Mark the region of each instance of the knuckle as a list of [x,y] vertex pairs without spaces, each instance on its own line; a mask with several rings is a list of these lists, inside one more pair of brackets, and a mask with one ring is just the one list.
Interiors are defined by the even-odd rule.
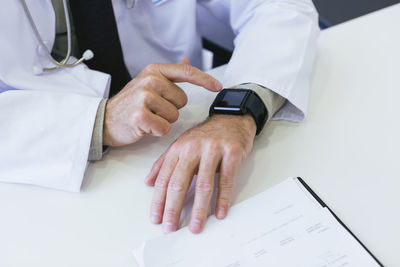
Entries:
[[218,139],[214,138],[210,138],[207,140],[206,147],[207,151],[210,152],[217,151],[219,149],[220,145],[220,141]]
[[195,67],[191,66],[193,65],[188,64],[184,64],[183,66],[183,70],[185,77],[187,77],[188,78],[193,76],[195,71]]
[[185,187],[183,183],[181,181],[175,180],[171,180],[168,186],[169,191],[171,191],[173,193],[183,193],[185,191]]
[[161,201],[157,200],[153,200],[151,206],[151,210],[159,210],[163,209],[164,205],[165,204]]
[[183,92],[181,96],[177,98],[177,104],[176,104],[178,108],[182,108],[183,107],[188,103],[188,99],[187,95]]
[[154,94],[147,90],[142,90],[140,93],[139,97],[142,103],[145,102],[149,102],[153,100],[154,98]]
[[222,195],[219,196],[218,199],[220,205],[222,205],[229,204],[230,202],[230,196],[222,194]]
[[153,74],[148,74],[150,75],[145,76],[142,81],[144,85],[151,87],[156,87],[159,83],[160,80],[158,76]]
[[135,87],[135,82],[137,82],[137,80],[135,79],[133,79],[129,81],[117,95],[121,93],[123,91],[125,91],[131,89]]
[[204,217],[207,212],[207,208],[203,207],[197,207],[193,212],[192,217],[193,219],[198,221],[201,222],[204,220]]
[[233,179],[227,176],[224,176],[220,178],[220,182],[219,185],[220,189],[229,190],[233,189],[234,185],[234,183]]
[[160,157],[156,162],[154,162],[152,166],[151,171],[159,171],[160,167],[161,168],[163,161]]
[[159,67],[157,64],[151,64],[147,65],[144,69],[144,71],[148,73],[152,73],[156,71],[158,71]]
[[181,150],[181,146],[179,142],[175,141],[168,149],[169,154],[172,155],[179,155],[179,154]]
[[192,139],[193,140],[188,140],[182,149],[182,153],[181,151],[183,157],[186,158],[193,154],[197,149],[198,147],[198,142]]
[[168,185],[169,181],[169,179],[168,178],[163,176],[159,176],[159,178],[158,176],[155,183],[155,187],[159,189],[166,189]]
[[136,124],[140,125],[144,123],[148,120],[148,115],[144,108],[139,108],[141,109],[137,109],[136,112],[133,113],[132,117],[132,121],[135,125]]
[[155,163],[154,161],[153,168],[157,168],[161,167],[161,166],[163,162],[163,156],[160,156],[157,160]]
[[237,158],[242,159],[244,156],[245,152],[241,145],[236,143],[232,144],[231,144],[226,147],[226,151],[228,155],[234,158]]
[[208,195],[212,193],[213,187],[211,183],[207,182],[198,182],[196,186],[196,193],[199,194],[204,195]]
[[166,208],[164,212],[164,216],[167,218],[177,218],[179,216],[179,212],[176,209],[172,208]]

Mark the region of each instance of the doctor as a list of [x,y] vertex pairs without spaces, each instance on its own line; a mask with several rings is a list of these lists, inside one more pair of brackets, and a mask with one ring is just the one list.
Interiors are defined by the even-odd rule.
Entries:
[[[260,133],[269,119],[303,120],[306,112],[310,74],[314,57],[317,32],[317,15],[311,0],[70,0],[69,4],[61,0],[3,0],[0,7],[0,181],[30,184],[70,191],[79,191],[88,160],[101,159],[103,146],[120,146],[135,142],[147,134],[162,136],[168,132],[172,123],[178,119],[178,109],[186,104],[186,95],[174,82],[187,81],[218,93],[210,111],[210,117],[199,125],[183,133],[157,160],[146,179],[146,184],[156,186],[149,217],[153,223],[163,223],[165,232],[176,231],[185,195],[193,175],[197,173],[195,200],[189,227],[196,234],[203,229],[212,192],[218,190],[216,217],[222,219],[227,215],[236,171],[250,152],[255,135]],[[221,45],[235,50],[222,83],[227,90],[220,91],[222,84],[198,69],[201,65],[201,39],[202,35]],[[213,188],[213,180],[217,170],[220,174],[218,189]]]

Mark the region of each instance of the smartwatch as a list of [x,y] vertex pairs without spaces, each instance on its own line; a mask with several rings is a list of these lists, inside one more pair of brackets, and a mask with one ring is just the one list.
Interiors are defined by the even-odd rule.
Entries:
[[240,89],[224,89],[220,91],[212,104],[210,108],[209,115],[210,116],[214,114],[240,115],[244,115],[248,113],[252,116],[256,123],[257,129],[256,136],[260,133],[264,126],[268,118],[268,111],[260,97],[253,91],[249,89]]

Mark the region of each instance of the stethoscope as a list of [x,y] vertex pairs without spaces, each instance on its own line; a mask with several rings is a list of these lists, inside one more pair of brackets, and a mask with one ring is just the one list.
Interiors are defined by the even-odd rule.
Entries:
[[36,38],[48,59],[55,65],[54,67],[44,68],[39,64],[33,65],[33,72],[35,75],[39,75],[45,72],[50,72],[58,70],[64,68],[71,68],[76,66],[85,61],[92,59],[94,55],[92,51],[88,49],[83,53],[82,57],[78,59],[71,63],[69,62],[71,55],[71,26],[70,24],[68,8],[66,0],[63,0],[63,6],[65,15],[67,31],[67,53],[66,57],[62,60],[58,61],[54,59],[45,43],[42,39],[40,35],[34,22],[30,12],[26,4],[25,0],[20,0],[24,10],[25,14],[29,21],[32,29]]

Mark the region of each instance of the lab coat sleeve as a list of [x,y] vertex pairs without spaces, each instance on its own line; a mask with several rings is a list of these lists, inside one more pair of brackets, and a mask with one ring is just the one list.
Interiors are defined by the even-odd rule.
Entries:
[[89,153],[88,160],[92,161],[99,160],[102,158],[103,154],[103,128],[105,113],[105,109],[107,101],[108,100],[104,99],[100,102],[97,112],[93,129],[92,137],[90,147]]
[[92,97],[69,93],[26,90],[9,90],[0,94],[0,181],[4,182],[15,183],[33,184],[50,188],[76,192],[80,189],[86,166],[94,121],[99,103],[101,98]]
[[[32,27],[23,11],[20,1],[3,0],[0,10],[0,160],[0,182],[31,184],[60,190],[78,192],[80,189],[87,163],[94,123],[100,101],[108,95],[108,91],[110,79],[109,75],[88,69],[84,64],[39,75],[34,75],[32,69],[36,66],[50,67],[54,66],[43,52],[43,48],[33,34]],[[26,1],[38,31],[48,50],[52,50],[55,34],[55,23],[54,10],[50,1]],[[76,59],[72,57],[71,62]]]
[[248,84],[243,84],[232,87],[233,89],[240,88],[248,89],[254,91],[261,99],[266,107],[268,112],[268,116],[267,121],[268,122],[277,111],[282,107],[286,100],[286,99],[281,96],[273,91],[261,86],[260,85],[251,83],[246,83]]
[[[316,49],[316,39],[319,31],[317,21],[318,15],[311,0],[209,0],[199,1],[202,6],[220,22],[230,25],[234,35],[234,50],[232,58],[228,65],[224,79],[224,85],[228,87],[249,82],[261,85],[274,91],[288,100],[283,108],[275,114],[274,119],[284,119],[294,121],[301,121],[305,118],[308,101],[309,79]],[[215,32],[213,36],[219,36]]]

